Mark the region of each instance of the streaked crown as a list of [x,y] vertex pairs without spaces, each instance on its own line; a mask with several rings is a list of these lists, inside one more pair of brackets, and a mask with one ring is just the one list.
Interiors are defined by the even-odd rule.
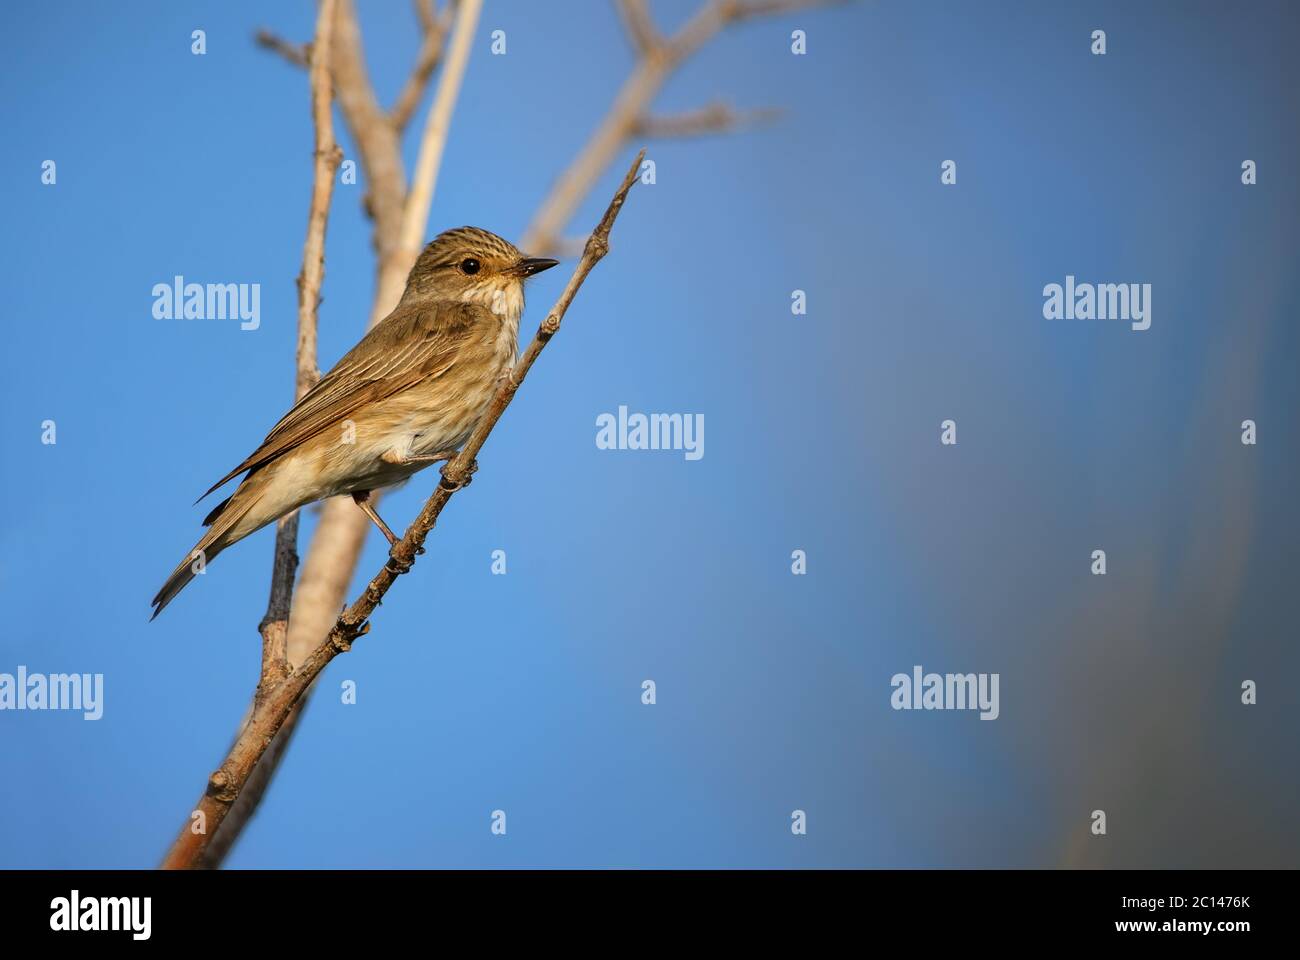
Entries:
[[472,257],[484,262],[498,263],[504,267],[513,265],[522,258],[522,254],[512,243],[489,231],[474,226],[463,226],[442,232],[425,247],[417,261],[416,268],[457,267],[465,257]]

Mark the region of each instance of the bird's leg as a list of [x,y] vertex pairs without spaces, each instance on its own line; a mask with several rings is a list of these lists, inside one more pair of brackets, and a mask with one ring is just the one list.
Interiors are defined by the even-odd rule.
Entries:
[[428,465],[450,459],[459,452],[455,449],[446,449],[428,455],[408,456],[401,455],[392,450],[387,451],[381,455],[380,459],[395,466],[418,465]]
[[370,502],[371,491],[367,490],[352,491],[352,497],[354,501],[378,527],[387,539],[391,546],[396,545],[399,539],[391,530],[378,514]]

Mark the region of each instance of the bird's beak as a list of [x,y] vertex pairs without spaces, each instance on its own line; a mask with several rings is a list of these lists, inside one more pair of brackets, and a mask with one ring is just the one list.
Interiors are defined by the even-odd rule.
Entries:
[[516,265],[514,271],[520,278],[526,278],[556,266],[560,261],[548,258],[524,258]]

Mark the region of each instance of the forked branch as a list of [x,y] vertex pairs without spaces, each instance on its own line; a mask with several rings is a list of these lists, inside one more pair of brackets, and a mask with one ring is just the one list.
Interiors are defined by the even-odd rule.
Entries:
[[563,248],[563,231],[591,186],[630,139],[646,135],[645,131],[657,136],[695,135],[732,130],[751,119],[763,119],[767,114],[746,117],[714,108],[669,122],[650,118],[650,106],[672,73],[726,27],[759,18],[832,3],[837,0],[706,0],[672,36],[661,36],[653,24],[644,0],[619,0],[619,12],[639,58],[599,125],[551,190],[524,235],[521,246],[535,256],[553,253]]

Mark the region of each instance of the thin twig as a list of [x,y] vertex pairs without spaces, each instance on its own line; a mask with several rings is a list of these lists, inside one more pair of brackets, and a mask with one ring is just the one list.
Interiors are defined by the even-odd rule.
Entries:
[[[312,58],[309,75],[315,141],[313,183],[301,270],[297,278],[299,304],[296,356],[295,400],[300,400],[318,381],[317,356],[318,310],[324,270],[324,243],[333,189],[334,175],[343,156],[333,134],[329,47],[332,40],[336,0],[321,0],[314,41],[321,54]],[[299,520],[297,511],[278,521],[268,608],[259,628],[263,643],[262,663],[256,697],[265,697],[265,691],[288,673],[287,635],[294,579],[298,565],[297,540]]]
[[[335,173],[343,156],[333,134],[330,59],[336,0],[321,0],[314,43],[319,54],[313,57],[309,74],[314,135],[313,181],[301,269],[297,281],[299,303],[295,371],[295,399],[301,399],[318,380],[317,359],[318,310],[324,273],[324,246]],[[300,514],[296,511],[278,521],[268,606],[258,629],[263,642],[258,684],[254,696],[254,711],[290,672],[287,637],[295,574],[298,566],[297,541]]]
[[404,130],[418,107],[430,78],[437,67],[442,55],[453,9],[450,4],[446,7],[441,18],[434,19],[431,2],[416,0],[415,5],[424,34],[415,66],[389,112],[389,121],[399,133]]
[[610,231],[638,174],[644,150],[635,159],[590,239],[570,280],[515,367],[498,388],[484,416],[461,451],[444,467],[443,475],[418,516],[390,552],[389,559],[368,584],[358,599],[339,616],[326,638],[301,664],[270,690],[255,709],[220,767],[210,776],[208,786],[196,809],[209,829],[198,835],[186,824],[163,864],[164,868],[187,868],[201,865],[209,840],[244,792],[254,768],[311,685],[334,657],[350,649],[354,640],[369,631],[369,617],[399,576],[409,571],[440,514],[453,495],[467,484],[476,457],[539,355],[560,328],[565,313],[591,270],[608,252]]
[[[823,5],[834,0],[707,0],[689,20],[668,39],[659,40],[645,48],[638,42],[641,55],[600,124],[556,183],[526,231],[521,246],[535,256],[557,250],[564,229],[589,189],[629,139],[635,136],[648,115],[650,105],[670,75],[724,27],[759,16],[788,12],[806,7]],[[621,6],[625,20],[636,37],[635,4]]]
[[266,612],[259,626],[262,642],[262,657],[258,683],[254,701],[264,699],[267,691],[282,679],[289,671],[287,648],[288,621],[291,608],[293,584],[299,560],[296,547],[299,521],[298,511],[294,512],[277,522],[270,592]]
[[732,131],[773,121],[783,113],[779,108],[762,108],[744,111],[738,111],[720,101],[695,110],[671,115],[647,116],[640,119],[634,126],[634,133],[641,137],[664,138],[676,138],[698,136]]
[[292,64],[301,67],[308,66],[310,58],[309,45],[293,43],[266,29],[259,29],[255,35],[255,40],[258,45],[278,54]]
[[[301,270],[298,276],[298,323],[296,357],[295,400],[300,400],[318,381],[317,356],[318,310],[324,271],[324,243],[333,189],[334,175],[343,156],[333,134],[330,59],[336,0],[321,0],[314,44],[320,53],[312,58],[309,79],[315,139],[313,183]],[[267,689],[289,673],[287,637],[294,579],[299,561],[296,548],[299,521],[297,511],[278,521],[271,587],[266,613],[259,627],[263,642],[262,665],[256,697],[263,698]]]
[[405,203],[399,247],[413,264],[422,245],[430,208],[435,191],[437,175],[445,148],[453,110],[459,94],[483,0],[461,0],[457,11],[447,59],[426,124],[418,155],[411,188]]

